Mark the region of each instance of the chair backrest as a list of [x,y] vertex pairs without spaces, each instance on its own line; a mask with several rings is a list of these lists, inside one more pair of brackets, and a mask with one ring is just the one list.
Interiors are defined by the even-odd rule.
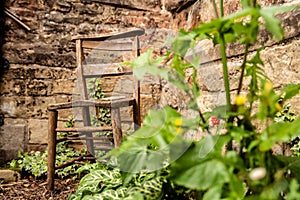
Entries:
[[[133,76],[132,69],[128,66],[121,65],[125,61],[129,61],[140,55],[140,47],[139,36],[144,34],[144,29],[134,29],[129,31],[100,35],[82,36],[78,36],[71,38],[76,41],[76,52],[77,70],[78,79],[77,84],[79,84],[79,94],[81,100],[89,100],[88,81],[89,78],[99,78],[102,80],[109,80],[107,81],[102,81],[104,85],[101,88],[107,96],[119,98],[116,96],[126,96],[131,95],[134,99],[136,108],[140,111],[140,82]],[[128,75],[131,75],[130,81],[124,84],[120,81],[121,77],[126,77],[125,80],[128,80]],[[140,119],[136,119],[138,125],[140,125]],[[90,124],[90,122],[85,122],[85,124]],[[140,118],[140,114],[138,114],[138,118]],[[119,88],[115,85],[118,84]],[[89,118],[88,116],[83,118]],[[120,92],[125,92],[121,94]]]
[[[71,39],[76,40],[76,55],[78,75],[78,81],[82,86],[79,92],[82,100],[88,100],[89,96],[87,86],[87,78],[101,78],[117,76],[128,75],[132,74],[132,70],[127,66],[122,66],[122,62],[126,61],[130,61],[134,57],[138,56],[140,51],[140,45],[138,36],[144,34],[144,30],[140,29],[135,29],[130,31],[98,35],[84,36],[77,36]],[[134,87],[135,97],[140,95],[136,95],[139,91],[139,82],[134,77]]]

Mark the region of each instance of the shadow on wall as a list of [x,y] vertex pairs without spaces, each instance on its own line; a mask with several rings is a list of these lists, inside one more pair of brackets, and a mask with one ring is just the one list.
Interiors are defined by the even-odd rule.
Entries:
[[5,15],[4,11],[5,1],[0,1],[0,79],[2,78],[4,71],[4,70],[8,69],[9,65],[9,63],[7,59],[3,58],[2,47],[4,43],[5,27]]
[[[2,82],[2,77],[5,70],[9,68],[9,61],[3,57],[2,47],[4,43],[5,29],[5,14],[4,12],[5,0],[1,1],[0,2],[0,85]],[[1,110],[0,111],[0,125],[1,127],[4,123],[4,116]],[[1,100],[0,102],[1,104]]]

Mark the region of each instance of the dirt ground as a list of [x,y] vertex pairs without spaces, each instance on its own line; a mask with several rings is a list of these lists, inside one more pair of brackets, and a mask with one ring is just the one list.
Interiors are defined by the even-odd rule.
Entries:
[[67,200],[69,195],[72,193],[75,193],[79,180],[65,179],[55,179],[55,192],[51,194],[51,193],[47,191],[47,184],[46,180],[40,181],[42,180],[35,180],[23,179],[17,182],[6,184],[0,184],[0,200]]

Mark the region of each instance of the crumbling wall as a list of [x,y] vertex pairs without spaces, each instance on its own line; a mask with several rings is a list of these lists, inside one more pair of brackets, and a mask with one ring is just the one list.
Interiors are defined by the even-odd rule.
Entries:
[[[0,157],[6,159],[16,156],[17,150],[36,150],[44,148],[47,142],[47,112],[46,108],[48,104],[70,101],[72,99],[74,83],[76,79],[75,45],[71,37],[80,34],[84,35],[117,31],[133,27],[145,28],[146,32],[141,41],[143,51],[151,47],[155,48],[156,52],[160,52],[166,41],[176,35],[176,31],[182,28],[189,30],[201,21],[208,21],[215,16],[209,0],[134,0],[130,1],[116,0],[27,0],[8,0],[4,6],[20,17],[21,21],[30,27],[30,31],[26,30],[14,20],[7,18],[5,25],[4,45],[2,49],[4,56],[10,63],[10,69],[4,72],[0,88],[0,107],[4,115],[4,124],[1,128],[0,137]],[[268,73],[275,82],[278,87],[287,82],[299,82],[299,53],[299,12],[296,12],[286,19],[287,34],[294,30],[283,43],[270,43],[263,53],[264,58],[267,62]],[[219,56],[216,49],[212,48],[209,44],[204,44],[198,49],[205,50],[208,60],[202,67],[200,85],[204,89],[203,101],[206,109],[210,109],[216,104],[224,103],[224,93],[222,85]],[[148,77],[142,84],[142,107],[144,116],[147,109],[161,105],[170,105],[179,109],[184,107],[184,103],[178,91],[174,90],[167,84],[161,84],[160,79]],[[232,78],[232,87],[235,87],[234,75],[236,74],[236,66],[239,61],[238,47],[233,47],[232,61],[230,62]],[[240,8],[237,0],[226,1],[225,10],[226,15]],[[61,123],[68,119],[70,112],[60,114]],[[264,1],[264,5],[278,3],[291,3],[286,1],[276,2],[271,1]],[[295,109],[300,110],[299,101],[295,100]],[[264,38],[269,41],[268,35]]]
[[[0,88],[0,107],[5,117],[4,124],[1,128],[0,139],[0,145],[1,159],[8,159],[16,156],[17,150],[36,150],[43,149],[47,143],[47,104],[65,102],[72,99],[74,83],[77,78],[76,71],[75,45],[71,38],[72,36],[105,33],[123,30],[127,28],[138,27],[147,29],[145,36],[141,40],[144,49],[149,48],[151,43],[160,43],[164,41],[171,23],[169,14],[160,13],[160,1],[128,1],[107,1],[45,0],[23,0],[19,1],[7,0],[4,6],[18,16],[22,22],[31,28],[27,30],[13,19],[7,18],[5,25],[5,43],[2,49],[5,57],[10,63],[10,69],[4,73]],[[158,100],[158,94],[152,94],[156,83],[152,82],[149,86],[143,88],[142,100],[145,114],[146,107],[156,104]],[[59,116],[62,126],[73,111],[63,113]]]

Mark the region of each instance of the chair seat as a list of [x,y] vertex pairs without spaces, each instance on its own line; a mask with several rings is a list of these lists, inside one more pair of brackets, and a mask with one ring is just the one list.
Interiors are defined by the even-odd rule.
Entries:
[[77,127],[61,128],[56,128],[56,131],[59,132],[83,132],[81,133],[88,132],[96,132],[107,131],[111,131],[113,130],[111,126],[107,127],[103,126],[86,126],[82,127]]
[[98,100],[79,100],[63,103],[52,104],[48,105],[48,110],[54,110],[71,108],[80,107],[90,107],[92,106],[106,108],[117,108],[129,106],[133,105],[134,101],[134,98],[128,98],[120,97],[122,98],[112,97],[107,97],[109,98],[105,98]]

